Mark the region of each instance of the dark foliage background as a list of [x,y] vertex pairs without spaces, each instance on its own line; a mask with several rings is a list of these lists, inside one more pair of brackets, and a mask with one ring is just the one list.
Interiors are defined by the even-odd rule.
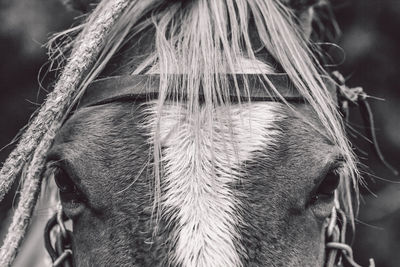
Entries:
[[[349,77],[349,84],[355,86],[363,86],[367,93],[386,100],[372,100],[371,104],[375,115],[378,140],[387,159],[400,170],[400,92],[398,87],[400,76],[400,0],[333,0],[335,14],[343,34],[339,42],[345,53],[344,63],[339,67],[344,74]],[[27,122],[32,112],[39,106],[45,95],[45,89],[39,87],[39,80],[45,86],[53,77],[40,70],[47,58],[46,49],[42,47],[51,33],[65,29],[73,23],[73,18],[80,14],[67,10],[56,0],[0,0],[0,147],[6,146]],[[400,206],[400,177],[393,176],[377,159],[369,148],[368,142],[358,140],[353,142],[369,154],[359,153],[363,164],[370,167],[365,170],[371,175],[364,175],[368,188],[362,188],[360,215],[356,227],[356,234],[354,246],[356,259],[363,265],[367,265],[368,257],[374,257],[379,267],[395,267],[400,266]],[[12,194],[0,205],[0,227],[12,203]],[[363,132],[360,118],[355,109],[352,115],[354,127]],[[6,147],[0,151],[0,161],[3,162],[12,148]]]

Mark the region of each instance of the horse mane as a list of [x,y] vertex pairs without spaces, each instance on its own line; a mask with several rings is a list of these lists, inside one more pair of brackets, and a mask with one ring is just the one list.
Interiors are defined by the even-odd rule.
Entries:
[[[241,75],[247,72],[239,63],[244,59],[265,64],[259,64],[260,74],[264,68],[280,70],[286,73],[303,97],[308,101],[326,130],[328,138],[340,148],[347,162],[346,177],[342,177],[342,183],[340,187],[341,201],[349,216],[353,218],[351,192],[353,187],[357,192],[357,176],[356,161],[349,143],[346,138],[340,116],[321,77],[327,74],[314,55],[314,47],[308,40],[298,23],[295,12],[282,2],[274,0],[223,0],[219,1],[197,0],[186,1],[180,0],[171,1],[155,0],[114,0],[101,2],[82,24],[59,34],[53,40],[57,40],[61,37],[67,40],[62,47],[51,45],[60,52],[53,52],[51,58],[55,61],[69,56],[54,90],[48,98],[21,138],[18,146],[4,164],[0,173],[0,201],[9,189],[16,176],[23,170],[22,177],[24,184],[19,205],[0,253],[0,265],[10,265],[15,256],[17,249],[21,242],[38,195],[45,162],[45,156],[52,143],[54,137],[74,105],[83,94],[87,86],[107,69],[106,65],[121,52],[121,48],[142,34],[150,33],[154,34],[154,42],[138,65],[136,56],[125,64],[135,66],[131,73],[136,74],[155,72],[160,74],[160,93],[157,106],[159,120],[163,106],[167,98],[179,99],[179,95],[184,91],[187,96],[187,107],[197,130],[201,123],[198,116],[200,109],[205,110],[210,120],[219,120],[215,110],[216,105],[229,105],[228,85],[227,74]],[[155,187],[155,204],[160,197],[161,147],[157,127],[153,139]],[[277,65],[272,67],[266,62],[272,58]],[[273,85],[264,75],[264,82],[274,89]],[[202,87],[204,98],[200,104],[199,93]],[[185,80],[179,77],[170,73],[185,74]],[[245,81],[246,92],[251,93]],[[73,40],[67,36],[76,36]],[[194,131],[195,136],[201,131]],[[247,76],[243,75],[244,82]]]

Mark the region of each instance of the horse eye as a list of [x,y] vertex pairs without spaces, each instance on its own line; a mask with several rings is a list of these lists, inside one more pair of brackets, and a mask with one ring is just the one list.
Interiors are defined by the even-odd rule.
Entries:
[[330,171],[322,182],[319,186],[317,192],[318,194],[323,195],[333,195],[335,190],[336,190],[340,182],[340,176],[338,172],[339,171],[333,170],[335,171]]
[[75,185],[64,170],[60,168],[56,168],[55,172],[54,173],[54,179],[57,186],[61,194],[62,193],[74,193],[78,192],[76,185]]
[[332,170],[328,172],[328,173],[319,185],[312,195],[311,199],[311,203],[315,203],[318,200],[328,200],[332,199],[333,200],[335,190],[336,190],[339,185],[340,181],[340,174],[338,170]]

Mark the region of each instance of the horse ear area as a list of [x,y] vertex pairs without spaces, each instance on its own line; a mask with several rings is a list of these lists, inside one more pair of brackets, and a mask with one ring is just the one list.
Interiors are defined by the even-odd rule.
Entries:
[[290,7],[295,10],[299,12],[303,11],[323,1],[319,0],[281,0],[285,5]]
[[325,1],[326,0],[281,0],[281,2],[285,5],[289,7],[293,10],[297,17],[300,28],[302,29],[304,33],[307,38],[310,37],[312,30],[312,23],[314,14],[313,9],[313,7]]
[[83,13],[87,13],[93,9],[100,1],[101,0],[61,0],[62,3],[67,7],[71,9],[79,11]]
[[[64,3],[63,4],[72,9],[80,11],[84,13],[86,13],[91,10],[94,6],[100,2],[100,0],[60,0]],[[281,0],[281,2],[295,10],[301,13],[306,10],[320,2],[322,0]]]

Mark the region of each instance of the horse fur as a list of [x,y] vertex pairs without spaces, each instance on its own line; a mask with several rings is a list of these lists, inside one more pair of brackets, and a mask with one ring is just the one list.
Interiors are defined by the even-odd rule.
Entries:
[[[172,103],[167,104],[162,115],[162,142],[165,154],[163,158],[165,178],[161,181],[162,193],[162,216],[157,224],[158,230],[154,236],[154,221],[151,216],[153,194],[151,186],[152,163],[148,161],[152,143],[152,125],[157,119],[155,113],[157,102],[144,104],[126,103],[114,103],[81,109],[71,117],[59,133],[49,154],[50,165],[67,166],[71,177],[80,177],[79,185],[88,195],[88,203],[82,213],[70,213],[75,210],[65,206],[65,211],[69,217],[74,219],[74,243],[75,259],[83,266],[130,266],[134,264],[142,266],[234,266],[317,266],[323,261],[324,219],[330,212],[329,204],[310,208],[306,206],[308,194],[316,180],[323,175],[331,160],[341,154],[321,133],[310,127],[297,113],[280,103],[255,103],[232,106],[233,118],[213,127],[220,129],[213,139],[218,174],[214,177],[212,169],[194,165],[195,150],[186,148],[194,144],[195,138],[190,132],[193,125],[184,109]],[[308,115],[315,124],[319,120],[307,105],[299,104],[294,109]],[[235,123],[234,134],[238,139],[236,144],[230,142],[230,122]],[[201,165],[211,166],[209,154],[202,153]],[[204,136],[202,149],[210,149],[211,138]],[[218,107],[222,115],[226,108]],[[202,128],[208,130],[206,122]]]
[[[305,34],[296,22],[296,18],[292,11],[279,2],[271,0],[238,0],[212,1],[200,0],[187,2],[133,1],[114,0],[101,2],[82,26],[74,28],[82,33],[69,45],[72,49],[71,57],[56,88],[62,87],[63,77],[75,77],[67,97],[59,99],[68,100],[59,113],[55,112],[58,119],[46,135],[45,145],[40,144],[33,152],[42,160],[67,114],[65,110],[69,110],[83,93],[88,83],[100,76],[118,73],[122,69],[110,63],[124,55],[127,62],[137,67],[138,55],[126,49],[126,44],[145,33],[154,33],[154,38],[148,48],[147,53],[140,58],[141,71],[146,72],[155,66],[161,77],[160,98],[156,105],[155,112],[156,116],[151,138],[154,181],[154,207],[156,211],[161,212],[163,203],[161,182],[163,157],[161,133],[162,112],[168,95],[177,93],[185,89],[189,98],[186,108],[188,119],[193,122],[194,147],[201,147],[201,135],[208,131],[208,136],[213,136],[216,127],[202,127],[202,116],[209,118],[218,118],[215,107],[219,103],[225,103],[229,111],[230,102],[226,101],[226,82],[223,73],[233,73],[237,68],[237,63],[244,57],[251,61],[263,61],[274,69],[286,72],[299,91],[310,104],[310,109],[317,119],[308,125],[325,137],[327,143],[334,144],[346,160],[346,166],[349,176],[342,179],[341,191],[342,201],[352,217],[352,207],[350,193],[351,184],[356,185],[357,174],[354,157],[346,138],[335,106],[321,78],[324,71],[314,58]],[[24,231],[13,241],[7,239],[1,251],[8,256],[1,259],[5,266],[12,261]],[[28,170],[28,176],[39,177],[45,161],[40,161]],[[204,105],[199,103],[198,94],[200,85],[206,89]],[[188,80],[183,81],[166,74],[171,73],[187,73]],[[82,69],[76,68],[75,63],[89,56],[87,65]],[[100,14],[110,17],[109,25],[101,25],[103,18]],[[25,221],[18,220],[18,226],[26,227]],[[115,8],[116,13],[108,14],[110,6]],[[255,50],[254,43],[261,44],[260,50]],[[34,204],[35,194],[28,200]],[[199,156],[194,164],[201,164]],[[269,57],[263,57],[261,52],[267,53]],[[233,115],[228,111],[225,119]],[[291,105],[282,101],[291,110]],[[25,218],[31,209],[20,218]],[[301,118],[305,119],[300,113],[296,113]],[[266,62],[268,58],[274,61]]]

